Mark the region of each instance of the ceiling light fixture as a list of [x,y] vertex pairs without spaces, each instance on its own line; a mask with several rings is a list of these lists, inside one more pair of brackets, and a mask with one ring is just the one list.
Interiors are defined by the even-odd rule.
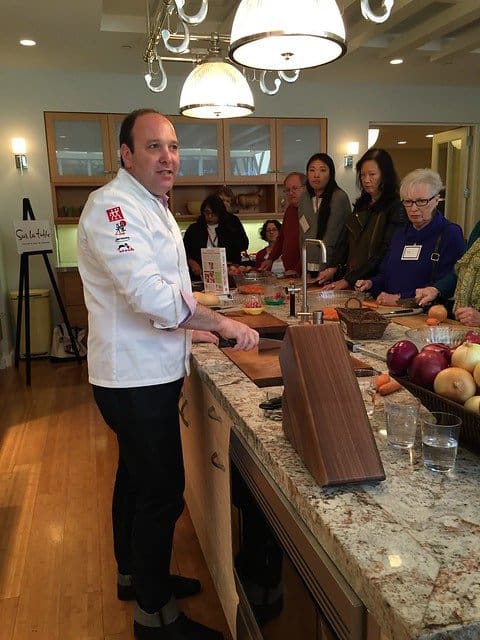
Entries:
[[426,134],[425,137],[428,138],[433,138],[434,136],[434,134],[430,133],[431,134]]
[[397,144],[400,145],[406,145],[407,143],[407,141],[405,140],[401,140],[403,141],[397,141]]
[[18,42],[23,46],[30,47],[30,46],[34,46],[37,44],[35,40],[29,39],[22,39]]
[[388,62],[392,65],[396,65],[403,64],[404,60],[401,58],[395,58],[393,59],[392,59]]
[[221,57],[218,34],[213,33],[208,57],[194,68],[186,79],[181,92],[179,108],[181,114],[192,117],[212,119],[240,117],[250,115],[254,110],[254,102],[251,90],[246,79],[238,69]]
[[377,15],[371,10],[369,0],[361,0],[361,11],[364,18],[368,20],[372,21],[376,23],[382,23],[389,19],[394,3],[394,0],[384,0],[383,5],[385,12],[381,15]]
[[230,40],[229,57],[240,66],[259,69],[290,71],[319,66],[334,61],[346,53],[345,29],[341,14],[335,0],[296,0],[294,8],[289,0],[241,0],[233,21]]

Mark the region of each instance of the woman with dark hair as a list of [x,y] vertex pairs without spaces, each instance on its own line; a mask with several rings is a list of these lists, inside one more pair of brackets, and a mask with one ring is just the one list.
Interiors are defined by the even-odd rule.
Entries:
[[386,252],[393,233],[407,222],[407,216],[399,195],[398,181],[391,156],[384,149],[370,148],[356,164],[357,186],[361,189],[361,193],[354,205],[353,212],[348,218],[334,253],[333,262],[335,266],[326,269],[319,274],[318,280],[320,285],[335,280],[323,289],[344,289],[353,288],[357,280],[368,278],[376,273]]
[[[307,179],[306,190],[302,195],[299,202],[300,248],[302,248],[305,239],[310,238],[322,239],[325,244],[327,253],[327,264],[332,264],[331,260],[340,235],[348,216],[351,212],[351,206],[348,196],[337,184],[335,178],[335,166],[331,157],[325,153],[316,153],[308,160],[306,170]],[[307,271],[312,275],[317,275],[320,268],[320,253],[318,247],[311,245],[307,245]]]
[[241,253],[248,245],[248,237],[238,217],[228,212],[222,199],[215,195],[210,195],[202,203],[198,220],[190,225],[185,232],[184,242],[190,273],[193,279],[201,279],[202,275],[201,249],[209,247],[224,247],[226,251],[227,262],[235,264],[241,264]]
[[[270,219],[265,221],[260,230],[260,237],[269,244],[264,248],[257,252],[256,257],[256,268],[260,268],[263,262],[268,259],[272,249],[279,235],[280,230],[282,226],[278,220],[274,219]],[[283,275],[285,271],[281,256],[273,262],[270,270],[277,275]]]

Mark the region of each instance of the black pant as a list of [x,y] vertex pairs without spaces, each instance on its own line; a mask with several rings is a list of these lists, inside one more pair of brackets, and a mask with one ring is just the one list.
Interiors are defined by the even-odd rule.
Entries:
[[178,413],[178,401],[183,379],[171,383],[137,388],[107,388],[94,386],[93,391],[96,402],[106,423],[116,434],[119,447],[119,459],[112,504],[114,547],[119,572],[132,575],[137,600],[142,609],[152,613],[158,611],[170,598],[169,571],[175,523],[183,510],[184,472]]

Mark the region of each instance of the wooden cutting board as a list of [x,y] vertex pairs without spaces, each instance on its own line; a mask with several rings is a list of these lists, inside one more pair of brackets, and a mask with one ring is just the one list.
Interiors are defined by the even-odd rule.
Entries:
[[[275,386],[283,384],[279,358],[280,348],[272,350],[258,352],[258,347],[250,351],[235,351],[230,348],[222,349],[222,352],[235,364],[260,388],[271,386]],[[353,369],[368,369],[373,370],[373,368],[354,357],[350,356]]]
[[288,323],[274,316],[267,312],[262,313],[258,315],[250,315],[246,314],[241,311],[234,311],[230,312],[225,312],[223,315],[241,322],[258,331],[260,335],[269,334],[279,334],[283,336],[288,326]]

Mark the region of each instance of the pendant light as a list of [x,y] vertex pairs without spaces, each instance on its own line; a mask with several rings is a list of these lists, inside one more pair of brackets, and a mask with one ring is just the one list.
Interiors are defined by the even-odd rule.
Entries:
[[335,0],[257,0],[241,0],[233,21],[230,40],[229,57],[238,64],[245,67],[272,70],[293,70],[313,67],[329,63],[344,55],[346,51],[345,30],[341,14]]
[[199,118],[214,119],[246,116],[254,112],[254,102],[252,92],[245,77],[239,70],[220,56],[219,41],[218,34],[213,33],[208,57],[192,70],[186,79],[181,92],[179,110],[182,115]]

